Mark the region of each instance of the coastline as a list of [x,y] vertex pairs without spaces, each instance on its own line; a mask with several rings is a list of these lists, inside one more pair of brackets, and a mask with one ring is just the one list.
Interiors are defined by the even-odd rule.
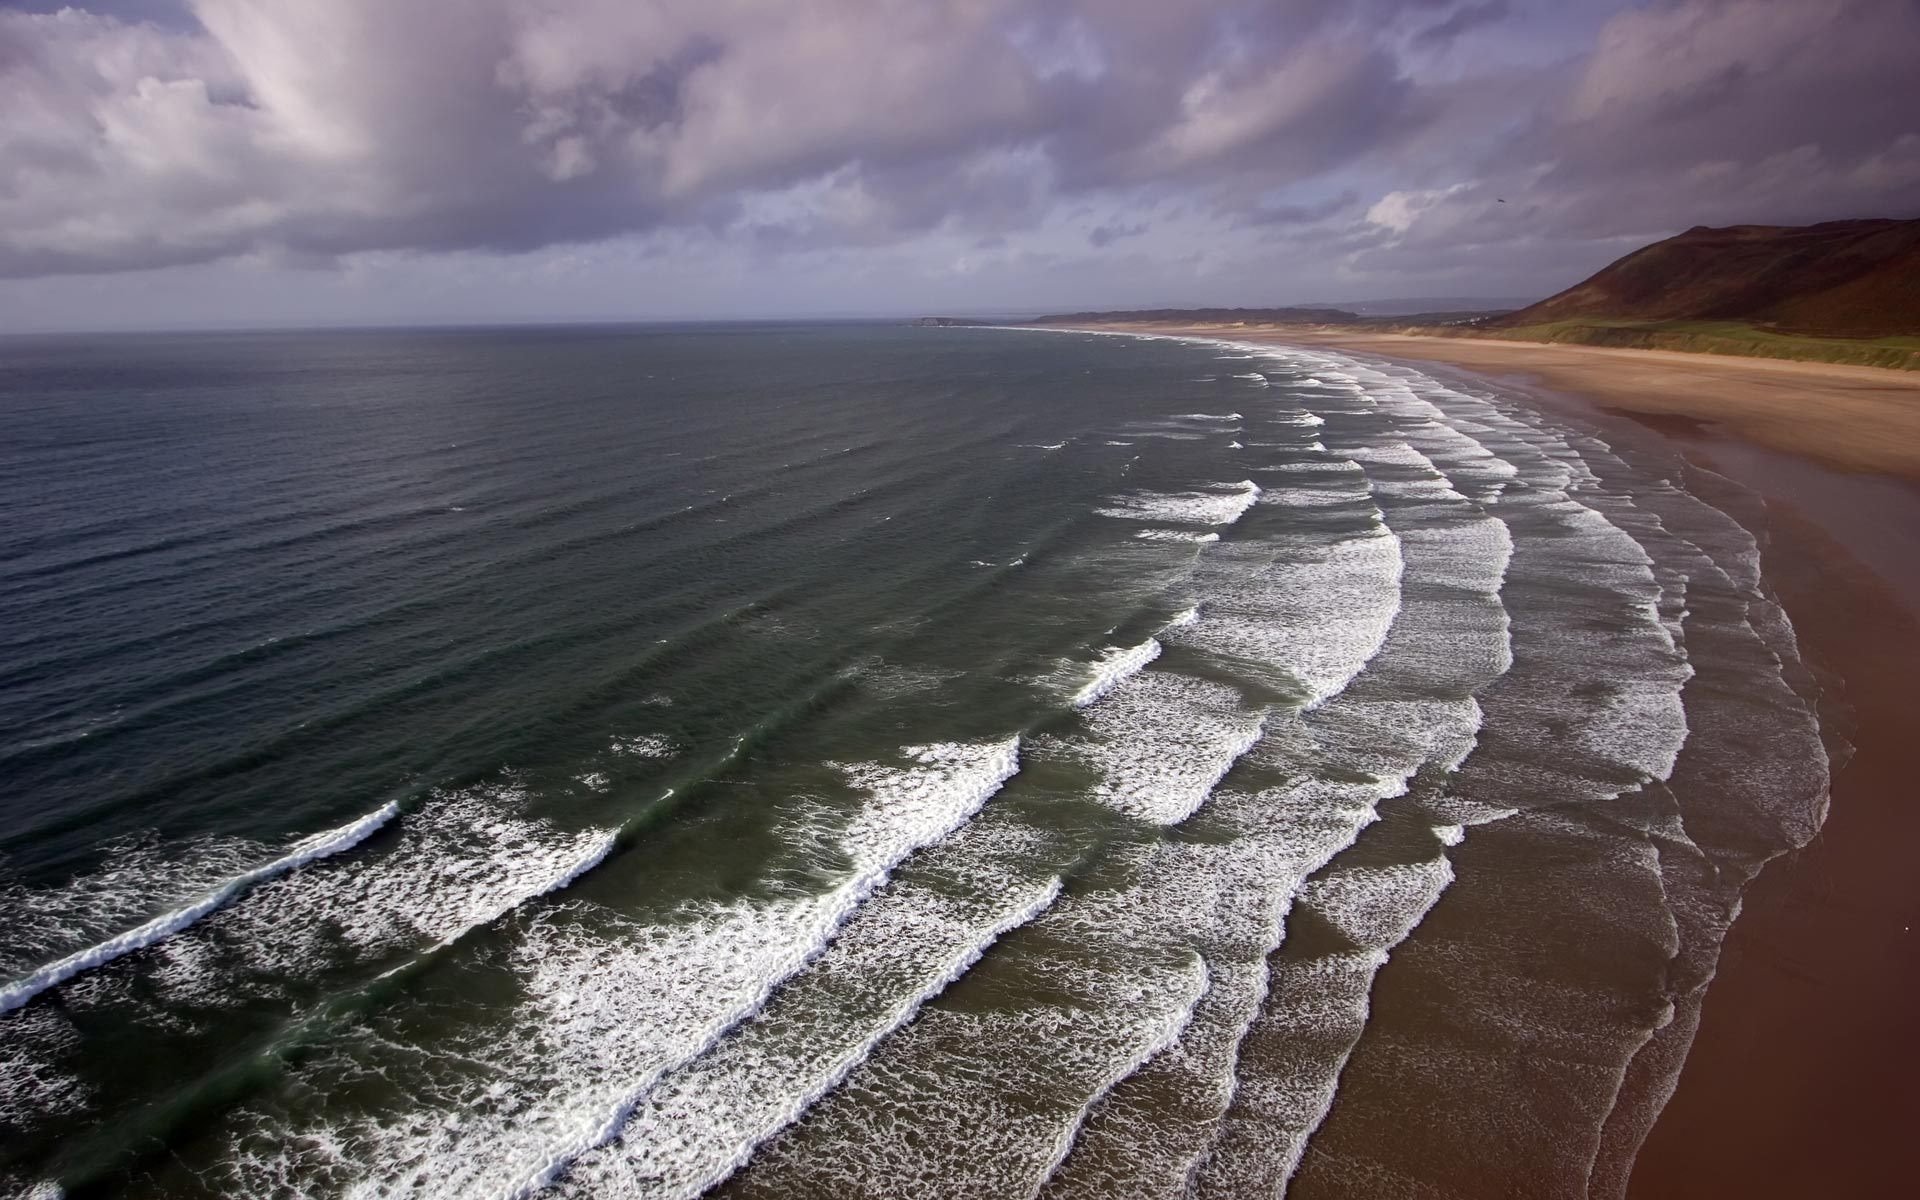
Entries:
[[1908,1135],[1920,1118],[1920,1095],[1908,1075],[1920,1055],[1920,1029],[1910,1019],[1911,998],[1920,987],[1920,892],[1910,887],[1912,846],[1920,845],[1920,809],[1906,800],[1920,769],[1920,740],[1913,737],[1911,682],[1920,674],[1920,379],[1886,369],[1591,347],[1217,327],[1113,326],[1106,330],[1338,349],[1488,377],[1626,436],[1665,438],[1690,460],[1758,492],[1767,503],[1764,574],[1795,626],[1806,659],[1827,686],[1825,724],[1852,745],[1852,757],[1835,770],[1828,821],[1811,845],[1770,864],[1747,890],[1742,915],[1729,933],[1679,1084],[1636,1160],[1626,1195],[1639,1200],[1722,1195],[1784,1197],[1901,1195],[1920,1171],[1920,1148]]
[[1347,331],[1315,328],[1115,323],[1089,331],[1150,333],[1322,347],[1460,367],[1501,381],[1513,380],[1579,396],[1603,408],[1642,417],[1680,418],[1719,425],[1738,438],[1845,470],[1878,472],[1920,482],[1920,373],[1875,367],[1652,350]]

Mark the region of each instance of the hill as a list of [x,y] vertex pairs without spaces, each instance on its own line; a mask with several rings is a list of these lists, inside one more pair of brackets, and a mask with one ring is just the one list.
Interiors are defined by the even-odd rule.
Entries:
[[1579,284],[1527,308],[1481,324],[1481,329],[1527,331],[1564,324],[1623,330],[1650,322],[1743,323],[1756,333],[1868,339],[1920,335],[1920,220],[1849,220],[1798,227],[1756,226],[1698,227],[1625,256]]

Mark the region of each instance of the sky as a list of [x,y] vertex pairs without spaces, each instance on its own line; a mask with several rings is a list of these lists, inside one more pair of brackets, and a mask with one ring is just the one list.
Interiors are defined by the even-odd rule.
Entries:
[[1539,297],[1568,286],[1630,249],[1692,226],[1920,215],[1920,0],[617,0],[94,0],[90,7],[0,2],[0,331],[77,329],[1002,313],[1171,305],[1263,305],[1411,297]]

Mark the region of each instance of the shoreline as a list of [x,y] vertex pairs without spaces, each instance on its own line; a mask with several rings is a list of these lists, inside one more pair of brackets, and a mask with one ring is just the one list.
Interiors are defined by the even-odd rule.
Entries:
[[1739,439],[1844,470],[1875,472],[1920,482],[1920,373],[1875,367],[1667,351],[1301,328],[1117,323],[1079,329],[1083,332],[1141,333],[1328,348],[1463,368],[1498,381],[1578,396],[1599,407],[1641,417],[1672,418],[1720,426]]
[[1906,801],[1920,766],[1909,695],[1920,666],[1920,380],[1886,369],[1637,350],[1219,327],[1115,326],[1086,332],[1147,333],[1351,351],[1500,382],[1621,436],[1666,440],[1692,463],[1729,477],[1764,498],[1763,575],[1792,620],[1805,660],[1827,686],[1822,724],[1852,744],[1852,756],[1834,771],[1828,820],[1811,844],[1768,865],[1750,886],[1724,946],[1679,1083],[1636,1159],[1626,1194],[1634,1200],[1726,1195],[1799,1200],[1812,1195],[1901,1195],[1920,1172],[1920,1148],[1909,1136],[1920,1115],[1910,1064],[1920,1060],[1920,1028],[1909,1017],[1920,984],[1920,891],[1910,887],[1912,846],[1920,845],[1920,808]]

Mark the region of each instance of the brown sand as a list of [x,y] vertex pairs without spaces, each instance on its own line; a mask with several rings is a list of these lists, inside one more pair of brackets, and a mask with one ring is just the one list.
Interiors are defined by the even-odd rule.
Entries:
[[1673,352],[1493,340],[1347,332],[1306,327],[1265,329],[1236,326],[1112,325],[1103,328],[1313,345],[1456,365],[1493,377],[1523,376],[1549,388],[1582,396],[1608,407],[1635,414],[1680,416],[1725,425],[1728,433],[1774,449],[1807,456],[1844,469],[1878,471],[1920,480],[1920,372],[1831,364]]
[[1690,457],[1764,494],[1772,522],[1764,572],[1795,625],[1806,660],[1830,686],[1829,723],[1855,744],[1855,754],[1835,774],[1830,818],[1810,847],[1770,865],[1752,886],[1727,942],[1679,1086],[1641,1153],[1630,1185],[1630,1200],[1873,1198],[1920,1195],[1920,874],[1920,552],[1920,378],[1888,370],[1671,353],[1453,339],[1155,326],[1141,331],[1303,344],[1460,367],[1528,385],[1548,404],[1575,404],[1603,425],[1622,413],[1674,439]]

